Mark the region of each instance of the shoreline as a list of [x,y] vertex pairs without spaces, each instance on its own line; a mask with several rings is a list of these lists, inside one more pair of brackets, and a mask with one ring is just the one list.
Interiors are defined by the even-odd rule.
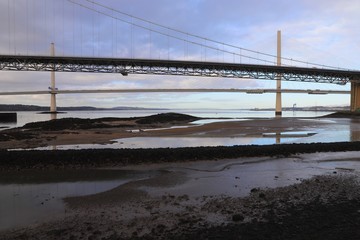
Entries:
[[21,128],[5,130],[0,132],[0,149],[33,149],[39,147],[67,145],[88,144],[110,144],[114,139],[141,138],[153,137],[161,139],[161,137],[188,138],[198,138],[201,143],[201,138],[236,138],[245,142],[251,139],[262,138],[263,134],[270,134],[286,132],[307,132],[311,129],[317,129],[330,128],[332,123],[324,119],[312,118],[286,118],[254,119],[227,121],[220,121],[198,124],[192,122],[202,119],[187,115],[172,113],[166,113],[147,117],[122,119],[114,118],[90,119],[61,119],[27,124]]
[[360,142],[335,142],[333,143],[309,143],[270,145],[249,145],[225,147],[224,146],[214,147],[165,148],[149,149],[97,149],[75,150],[32,150],[14,151],[0,150],[0,171],[15,170],[38,169],[62,169],[110,167],[120,167],[125,166],[152,163],[181,162],[228,159],[244,157],[260,157],[264,156],[275,157],[284,157],[296,154],[305,153],[327,152],[360,151]]

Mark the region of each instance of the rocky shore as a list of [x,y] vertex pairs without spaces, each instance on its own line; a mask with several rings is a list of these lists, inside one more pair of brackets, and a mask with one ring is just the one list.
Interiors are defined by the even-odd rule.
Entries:
[[264,145],[254,145],[223,147],[225,146],[212,147],[174,148],[142,149],[98,149],[76,150],[50,150],[14,151],[0,150],[0,170],[6,171],[11,170],[42,169],[64,169],[104,167],[115,167],[151,163],[182,162],[187,161],[212,160],[227,159],[245,157],[259,157],[263,156],[282,157],[300,153],[330,152],[349,151],[360,151],[360,142],[338,142],[336,143],[320,143],[298,144]]
[[359,210],[360,194],[360,187],[358,177],[350,174],[342,175],[334,174],[325,176],[318,176],[294,185],[273,189],[252,189],[249,196],[242,198],[234,198],[226,196],[209,196],[193,199],[186,195],[178,196],[164,195],[159,198],[141,194],[134,198],[118,200],[110,204],[106,202],[87,205],[78,206],[65,199],[71,209],[64,219],[22,229],[7,231],[0,233],[1,239],[102,239],[106,240],[125,239],[238,239],[295,239],[310,239],[314,240],[321,239],[348,239],[353,240],[360,238],[360,214]]

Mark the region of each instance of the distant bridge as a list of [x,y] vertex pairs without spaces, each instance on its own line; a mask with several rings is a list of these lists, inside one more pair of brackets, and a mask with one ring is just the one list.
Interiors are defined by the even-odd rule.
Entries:
[[319,94],[350,94],[350,91],[334,90],[318,90],[320,89],[313,90],[309,89],[305,90],[301,89],[281,89],[280,91],[275,89],[237,89],[231,88],[233,89],[102,89],[96,90],[92,89],[84,90],[72,90],[38,91],[28,91],[6,92],[0,92],[0,95],[27,95],[50,94],[70,94],[93,93],[170,93],[193,92],[200,93],[204,92],[208,93],[212,92],[217,93],[223,92],[224,93],[243,93],[252,94],[275,93],[279,92],[286,93],[296,93]]

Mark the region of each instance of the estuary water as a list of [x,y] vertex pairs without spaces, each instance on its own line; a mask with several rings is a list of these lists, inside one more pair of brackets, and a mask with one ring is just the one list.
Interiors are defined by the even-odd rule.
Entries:
[[[71,111],[57,114],[57,118],[90,118],[90,119],[106,117],[116,117],[120,118],[137,117],[148,116],[161,113],[175,112],[205,118],[233,118],[237,119],[260,118],[270,118],[274,117],[274,111],[259,111],[247,110],[231,109],[227,110],[221,109],[165,109],[163,110],[120,110],[86,111]],[[20,127],[27,123],[31,122],[46,121],[51,119],[51,114],[40,114],[39,112],[27,111],[17,112],[17,123],[6,123],[0,122],[0,128],[7,128]],[[332,112],[316,111],[283,111],[283,117],[317,117],[326,115]]]
[[[112,148],[114,149],[123,148],[151,148],[172,147],[170,148],[183,147],[218,146],[251,145],[251,144],[262,145],[297,142],[305,142],[340,141],[353,141],[349,139],[353,134],[348,122],[343,122],[327,129],[307,129],[306,131],[298,132],[293,131],[272,133],[255,136],[223,137],[205,137],[201,136],[187,137],[157,137],[153,138],[147,137],[137,137],[117,139],[113,139],[111,144],[83,144],[71,145],[51,146],[35,148],[39,150],[66,149]],[[274,118],[274,111],[264,111],[242,110],[235,109],[231,110],[217,109],[167,109],[165,110],[128,110],[106,111],[73,111],[57,114],[57,118],[91,118],[114,117],[123,118],[144,116],[148,116],[162,113],[173,112],[185,114],[208,119],[192,122],[199,125],[217,121],[235,121],[248,120],[262,118]],[[52,116],[49,114],[40,114],[36,112],[18,112],[18,121],[15,123],[0,123],[0,128],[4,129],[16,127],[20,127],[29,122],[44,121],[50,120]],[[302,118],[305,122],[307,118],[324,116],[332,112],[314,111],[283,111],[283,117],[291,117]],[[336,135],[332,133],[336,129]]]
[[[152,148],[169,147],[173,148],[180,147],[219,146],[250,145],[263,145],[289,143],[335,142],[360,141],[360,121],[356,119],[333,119],[329,118],[311,119],[310,118],[325,116],[331,113],[322,111],[283,111],[283,117],[295,117],[304,121],[309,121],[309,127],[303,131],[299,132],[293,131],[278,132],[263,134],[256,136],[222,137],[204,137],[200,136],[188,137],[158,137],[154,138],[146,137],[137,137],[117,139],[113,139],[112,144],[89,144],[67,145],[42,147],[37,149],[41,150],[64,149],[114,148],[112,149],[125,148]],[[204,124],[217,121],[246,120],[261,118],[274,118],[274,111],[233,110],[213,109],[167,109],[165,110],[128,110],[106,111],[73,111],[57,114],[57,118],[92,118],[113,117],[123,118],[156,115],[155,114],[171,112],[186,114],[207,119],[193,122],[195,124]],[[50,120],[52,116],[49,114],[40,114],[37,112],[17,112],[18,120],[16,123],[0,123],[0,129],[20,127],[29,122],[44,121]],[[315,129],[311,127],[311,121],[319,121],[329,123],[323,125],[323,127]],[[230,118],[228,119],[218,119],[220,118]]]

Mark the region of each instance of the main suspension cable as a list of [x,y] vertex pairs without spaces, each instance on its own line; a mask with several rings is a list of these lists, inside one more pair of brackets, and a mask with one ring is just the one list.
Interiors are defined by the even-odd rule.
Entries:
[[[222,49],[198,42],[193,41],[163,32],[135,23],[132,21],[130,22],[113,15],[106,13],[94,8],[85,5],[74,1],[75,0],[67,0],[73,4],[76,4],[91,11],[94,11],[100,14],[120,21],[161,35],[182,41],[205,48],[214,50],[240,57],[240,62],[242,57],[271,64],[275,64],[275,61],[271,61],[247,55],[242,54],[243,51],[260,55],[277,59],[277,56],[272,54],[266,53],[245,48],[223,42],[187,32],[177,29],[166,26],[152,21],[129,14],[97,2],[90,0],[84,0],[95,5],[96,5],[108,10],[124,15],[131,18],[132,20],[135,19],[162,28],[188,36],[199,39],[206,43],[213,43],[224,46]],[[346,70],[350,70],[351,69],[337,67],[321,64],[294,59],[293,58],[281,57],[282,60],[319,67],[326,68]],[[225,46],[239,50],[239,53],[225,50]],[[283,66],[287,66],[285,63]]]
[[[92,0],[84,0],[86,1],[104,8],[132,18],[135,19],[163,28],[169,30],[185,35],[204,40],[206,42],[210,42],[237,49],[241,51],[245,51],[269,57],[276,58],[278,56],[271,54],[257,51],[241,47],[212,39],[207,38],[199,35],[194,34],[177,29],[166,26],[149,20],[132,15],[116,9],[112,8],[100,3],[96,2]],[[308,62],[302,60],[292,59],[294,58],[281,57],[282,60],[286,60],[288,61],[320,67],[336,69],[348,70],[350,69],[336,67],[327,65],[320,64],[316,63]],[[201,45],[204,47],[211,48],[209,45]],[[258,59],[256,60],[265,61],[262,59]],[[233,53],[234,54],[238,55],[239,54]]]

